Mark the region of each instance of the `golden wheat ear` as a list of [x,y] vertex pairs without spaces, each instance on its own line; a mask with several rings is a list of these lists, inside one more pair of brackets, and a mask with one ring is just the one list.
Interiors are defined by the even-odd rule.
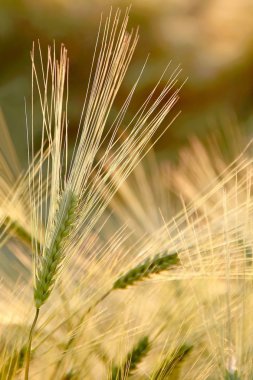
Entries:
[[142,263],[131,269],[127,272],[118,278],[113,285],[113,289],[123,289],[134,284],[139,281],[142,281],[154,274],[158,274],[164,271],[168,271],[171,268],[175,267],[180,263],[179,258],[177,253],[170,254],[165,254],[157,255],[152,258],[148,258]]
[[[67,111],[68,89],[68,61],[66,48],[62,45],[59,62],[56,58],[55,51],[48,50],[48,60],[44,66],[41,52],[39,47],[39,58],[41,62],[41,73],[36,68],[34,50],[32,54],[32,63],[33,81],[36,85],[41,107],[42,141],[38,157],[40,168],[38,175],[40,186],[36,187],[33,172],[31,173],[30,190],[31,207],[34,211],[33,216],[35,244],[34,296],[36,312],[30,335],[25,378],[28,378],[31,342],[34,328],[38,318],[40,308],[49,297],[64,265],[71,256],[79,252],[88,235],[98,222],[115,192],[143,156],[145,147],[166,117],[178,98],[178,89],[171,95],[172,90],[177,86],[178,69],[171,75],[158,95],[156,86],[128,126],[132,130],[122,144],[115,135],[122,122],[138,82],[138,80],[119,113],[118,117],[111,127],[112,137],[102,159],[97,160],[99,151],[108,133],[105,129],[115,98],[121,85],[138,40],[138,33],[134,31],[127,32],[129,9],[122,18],[119,10],[114,17],[110,14],[101,28],[97,44],[85,101],[80,122],[78,137],[70,163],[68,166],[68,132]],[[45,233],[42,237],[38,223],[45,224]],[[115,187],[111,178],[116,170],[118,177]],[[110,169],[104,172],[104,163],[110,161]],[[48,144],[49,155],[45,161],[45,144]],[[30,158],[34,157],[34,143],[31,144]],[[43,187],[46,183],[45,198],[43,196]],[[36,91],[34,85],[33,98]]]
[[[97,62],[92,69],[79,128],[79,138],[76,143],[68,170],[62,167],[67,165],[68,127],[66,118],[67,112],[68,87],[67,83],[68,63],[66,48],[62,46],[59,63],[55,57],[55,52],[48,51],[48,61],[45,68],[41,57],[42,72],[40,76],[36,69],[34,54],[32,54],[34,81],[37,85],[42,112],[42,121],[43,129],[40,153],[41,161],[41,170],[39,174],[42,182],[43,170],[50,174],[50,178],[47,182],[45,207],[47,211],[46,216],[42,206],[36,207],[35,199],[42,199],[41,190],[34,187],[34,181],[30,183],[32,207],[35,211],[34,216],[35,232],[38,221],[44,220],[46,228],[43,244],[37,250],[35,257],[36,274],[40,276],[44,270],[40,268],[50,263],[55,274],[59,273],[61,264],[78,250],[103,214],[107,205],[119,187],[140,160],[149,141],[166,117],[178,98],[178,90],[171,96],[172,91],[177,84],[177,78],[180,71],[176,70],[166,82],[159,94],[156,86],[128,126],[131,131],[122,143],[117,136],[116,132],[122,122],[137,84],[138,80],[122,108],[116,121],[111,127],[112,137],[102,159],[97,161],[99,151],[108,132],[105,128],[113,103],[121,85],[138,40],[138,33],[133,31],[127,33],[128,15],[128,9],[122,19],[120,12],[116,11],[114,19],[110,14],[101,30],[94,57]],[[75,227],[64,234],[64,244],[59,244],[60,248],[57,253],[60,259],[48,259],[57,234],[56,229],[62,229],[60,224],[65,222],[64,217],[58,216],[59,210],[63,209],[65,201],[70,195],[75,199],[74,219],[71,223]],[[44,144],[47,139],[51,150],[48,162],[43,164],[44,158]],[[57,275],[49,276],[45,275],[48,269],[42,275],[47,279],[52,278],[56,279]],[[105,172],[104,163],[110,161],[110,167]],[[117,173],[117,180],[115,184],[114,178]],[[51,90],[49,82],[53,83]],[[48,289],[52,288],[51,284]]]
[[54,235],[46,251],[39,264],[40,265],[37,269],[34,291],[35,306],[38,310],[45,302],[50,294],[57,276],[57,271],[60,266],[63,259],[62,250],[64,241],[71,233],[74,223],[75,215],[77,204],[77,200],[73,193],[70,191],[65,193],[55,218],[55,228]]

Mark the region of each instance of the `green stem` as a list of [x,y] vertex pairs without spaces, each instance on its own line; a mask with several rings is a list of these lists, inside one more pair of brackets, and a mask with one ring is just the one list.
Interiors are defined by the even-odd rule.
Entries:
[[33,335],[33,332],[37,322],[39,315],[40,308],[36,308],[36,311],[34,319],[32,324],[31,327],[29,335],[27,351],[26,357],[26,361],[25,374],[24,380],[28,380],[29,376],[30,359],[31,353],[31,347]]

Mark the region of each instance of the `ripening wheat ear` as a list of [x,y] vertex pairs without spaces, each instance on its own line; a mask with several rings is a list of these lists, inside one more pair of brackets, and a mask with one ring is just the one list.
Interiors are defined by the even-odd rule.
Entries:
[[111,376],[111,380],[116,380],[127,379],[137,367],[138,365],[147,354],[150,348],[150,344],[149,339],[147,336],[141,338],[138,342],[133,348],[131,352],[129,352],[125,361],[121,367],[113,366]]
[[35,306],[38,310],[43,305],[49,296],[57,275],[57,271],[63,259],[62,248],[65,240],[71,232],[73,225],[77,204],[77,199],[70,189],[69,191],[64,192],[59,209],[56,214],[55,221],[55,230],[49,245],[46,249],[45,255],[41,259],[36,275],[34,293]]
[[142,281],[149,277],[153,274],[157,274],[161,272],[166,271],[180,263],[179,262],[179,258],[176,252],[172,254],[168,254],[158,255],[153,258],[148,258],[142,263],[138,265],[121,276],[116,280],[113,286],[113,289],[123,289],[134,284],[139,281]]
[[[139,79],[137,81],[110,129],[112,136],[102,159],[98,160],[98,153],[108,133],[104,131],[113,103],[124,77],[138,40],[138,33],[133,31],[127,33],[128,9],[122,21],[118,10],[112,22],[112,14],[106,19],[104,30],[101,26],[102,39],[98,38],[85,100],[80,122],[78,136],[71,161],[68,168],[68,130],[67,111],[68,89],[68,61],[66,49],[62,45],[59,62],[55,56],[55,50],[48,50],[48,63],[44,66],[41,52],[39,49],[42,71],[40,75],[36,68],[34,51],[32,55],[33,81],[37,86],[41,108],[42,138],[39,160],[41,164],[38,175],[40,186],[35,186],[34,176],[31,172],[30,191],[31,206],[34,211],[33,218],[35,245],[35,275],[34,296],[36,312],[29,340],[25,379],[28,379],[32,334],[38,318],[40,308],[49,297],[64,261],[80,249],[88,234],[98,221],[110,200],[120,185],[133,169],[144,153],[144,149],[178,98],[178,90],[171,96],[171,89],[176,86],[179,70],[175,71],[157,97],[153,99],[158,90],[156,86],[128,126],[132,130],[123,143],[119,143],[120,139],[116,137],[118,128],[122,122]],[[41,236],[39,224],[45,224],[45,235]],[[107,172],[103,170],[105,162],[110,160],[110,167]],[[45,145],[49,146],[49,157],[45,160]],[[114,172],[118,172],[116,186],[112,178]],[[30,159],[34,156],[34,145],[32,141]],[[45,183],[46,189],[44,199],[43,190]],[[97,66],[93,63],[97,60]]]

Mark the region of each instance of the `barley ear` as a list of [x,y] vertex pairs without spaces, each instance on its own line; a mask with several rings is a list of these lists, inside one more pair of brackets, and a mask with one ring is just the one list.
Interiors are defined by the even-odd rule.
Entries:
[[128,353],[126,360],[122,367],[116,367],[116,366],[112,368],[112,372],[111,379],[114,380],[118,380],[125,379],[132,374],[132,372],[136,369],[138,365],[146,355],[148,352],[150,348],[150,344],[149,340],[147,336],[141,338],[137,344],[133,349],[132,351]]
[[46,241],[44,253],[39,263],[39,266],[37,270],[34,291],[34,299],[36,310],[35,317],[30,330],[26,359],[25,380],[28,380],[29,375],[30,359],[31,347],[34,329],[38,319],[40,308],[43,305],[50,295],[56,280],[62,262],[64,258],[64,253],[63,249],[66,238],[69,236],[73,227],[77,205],[77,198],[69,188],[63,194],[60,201],[58,210],[56,213],[54,220],[53,230],[50,236],[49,245]]
[[39,309],[43,305],[50,295],[55,282],[56,281],[58,272],[63,259],[64,259],[63,250],[63,246],[66,238],[71,232],[73,225],[77,203],[77,198],[70,189],[63,194],[58,211],[55,217],[55,228],[49,246],[45,248],[45,252],[41,259],[39,267],[36,274],[36,278],[34,290],[35,307]]
[[168,271],[171,267],[179,264],[179,258],[177,253],[167,255],[163,254],[164,255],[156,255],[153,259],[148,259],[143,263],[138,265],[121,276],[117,279],[113,286],[113,289],[123,289],[129,286],[134,284],[135,282],[144,280],[153,274],[157,274],[163,271]]

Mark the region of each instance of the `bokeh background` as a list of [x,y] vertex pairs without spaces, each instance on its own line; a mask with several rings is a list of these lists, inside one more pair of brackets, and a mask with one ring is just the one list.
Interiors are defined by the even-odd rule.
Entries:
[[[253,86],[253,0],[132,0],[130,25],[140,27],[140,40],[129,71],[120,94],[120,98],[116,101],[113,112],[117,113],[117,108],[130,89],[148,54],[150,54],[149,62],[139,86],[137,102],[129,112],[133,112],[152,86],[156,83],[167,63],[172,60],[171,70],[180,64],[183,70],[181,76],[182,80],[189,78],[181,93],[181,99],[175,112],[182,109],[182,113],[170,129],[166,133],[156,146],[157,156],[175,158],[179,149],[186,144],[189,137],[194,134],[204,139],[208,132],[223,125],[237,124],[251,134],[251,125]],[[73,142],[78,124],[101,14],[108,15],[110,7],[123,9],[129,5],[129,1],[99,0],[0,0],[0,106],[3,111],[21,160],[26,161],[25,98],[29,110],[31,98],[31,71],[30,52],[34,41],[40,40],[42,48],[46,53],[47,45],[55,41],[58,46],[63,42],[68,49],[70,60],[70,99],[69,108],[70,136]],[[40,126],[36,125],[36,140],[40,140]]]

